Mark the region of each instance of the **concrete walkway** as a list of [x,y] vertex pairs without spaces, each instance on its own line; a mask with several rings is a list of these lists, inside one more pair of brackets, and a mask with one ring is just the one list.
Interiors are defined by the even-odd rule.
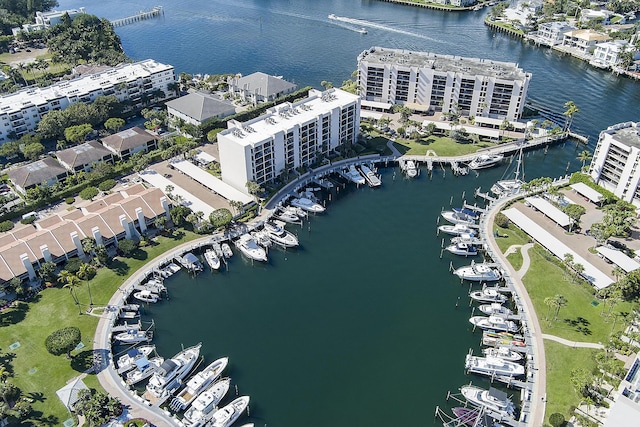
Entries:
[[392,151],[392,155],[394,156],[401,157],[402,155],[402,153],[396,149],[395,144],[394,146],[394,141],[390,140],[388,140],[387,143],[388,148]]
[[569,347],[578,348],[604,349],[606,347],[599,343],[581,342],[571,341],[563,338],[548,334],[542,334],[543,338],[549,340],[557,342]]
[[529,249],[533,248],[534,243],[529,243],[524,245],[513,245],[507,248],[507,249],[503,254],[505,258],[509,255],[515,253],[519,250],[521,251],[523,262],[520,268],[516,273],[521,280],[528,270],[530,266],[530,258],[528,254]]

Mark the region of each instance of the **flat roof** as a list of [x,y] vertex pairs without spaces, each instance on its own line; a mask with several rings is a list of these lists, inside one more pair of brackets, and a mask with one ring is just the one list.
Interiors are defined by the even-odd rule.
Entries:
[[569,226],[572,222],[570,217],[555,206],[546,200],[540,197],[526,197],[525,200],[548,217],[558,224],[563,227]]
[[173,188],[172,194],[182,196],[186,202],[182,205],[189,207],[194,212],[198,212],[200,211],[204,213],[206,219],[216,209],[214,208],[197,197],[155,171],[151,170],[147,170],[137,173],[139,177],[149,184],[162,190],[163,191],[168,186],[172,186]]
[[545,229],[515,207],[502,211],[512,222],[560,259],[564,259],[566,254],[572,254],[575,264],[581,264],[584,268],[582,275],[587,280],[595,287],[599,289],[605,288],[615,282],[611,278],[594,266],[566,245],[546,231]]
[[204,164],[208,164],[217,160],[215,157],[203,151],[199,151],[194,157],[195,157],[195,159]]
[[[629,422],[632,420],[636,420],[640,419],[640,405],[631,400],[623,395],[619,395],[609,412],[604,424],[604,427],[611,427],[630,426]],[[635,423],[636,427],[639,424]]]
[[369,100],[362,99],[361,102],[361,106],[376,108],[382,109],[385,110],[390,110],[393,106],[393,104]]
[[595,249],[606,258],[614,263],[627,272],[630,272],[640,268],[640,264],[633,259],[627,256],[626,254],[619,250],[609,248],[605,246],[600,246]]
[[181,159],[179,160],[170,162],[171,165],[177,169],[206,187],[230,201],[239,201],[246,205],[254,201],[252,197],[225,183],[221,180],[185,159]]
[[491,138],[499,138],[500,134],[500,130],[490,129],[491,128],[480,127],[469,125],[464,126],[459,124],[452,127],[450,122],[445,122],[428,120],[424,120],[421,126],[425,127],[431,123],[435,125],[437,130],[451,131],[449,130],[455,129],[459,130],[463,128],[469,133]]
[[601,193],[585,184],[581,182],[573,184],[569,186],[578,193],[587,198],[593,202],[598,203],[602,200],[603,196]]

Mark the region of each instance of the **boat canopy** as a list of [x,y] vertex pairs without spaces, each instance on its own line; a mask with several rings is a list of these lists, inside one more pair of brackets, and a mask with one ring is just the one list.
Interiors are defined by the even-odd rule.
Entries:
[[177,364],[170,359],[164,361],[160,367],[158,372],[163,375],[165,375],[170,372],[174,370],[177,366]]
[[150,364],[149,359],[148,361],[147,357],[143,357],[136,360],[135,363],[136,366],[139,371],[142,371],[147,368]]
[[500,401],[505,401],[508,399],[508,395],[504,392],[495,388],[491,387],[490,386],[489,392],[489,396],[494,399]]

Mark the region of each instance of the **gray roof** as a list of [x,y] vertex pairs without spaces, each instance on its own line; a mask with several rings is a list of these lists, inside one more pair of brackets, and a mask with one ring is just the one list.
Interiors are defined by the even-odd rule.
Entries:
[[279,77],[273,76],[261,72],[257,72],[246,76],[242,77],[237,80],[237,87],[241,88],[248,91],[255,92],[265,97],[269,97],[284,92],[288,92],[295,89],[296,85],[285,80]]
[[150,141],[157,139],[154,135],[138,127],[134,127],[103,138],[101,141],[105,147],[110,147],[120,154],[124,151],[132,149],[146,144]]
[[96,141],[90,141],[80,145],[59,151],[55,154],[59,161],[73,168],[101,161],[104,158],[113,154],[103,146],[103,145]]
[[46,182],[55,177],[62,174],[66,174],[66,169],[58,163],[58,161],[50,157],[47,157],[43,159],[9,171],[8,176],[14,184],[23,188],[27,188],[33,185]]
[[235,108],[231,102],[220,100],[205,93],[195,92],[168,102],[166,103],[167,107],[175,110],[200,122],[202,122],[212,117],[220,116],[223,117],[235,114]]

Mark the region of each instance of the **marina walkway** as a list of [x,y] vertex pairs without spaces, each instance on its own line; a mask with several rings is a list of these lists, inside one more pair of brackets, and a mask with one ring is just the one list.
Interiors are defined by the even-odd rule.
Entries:
[[516,272],[521,279],[524,276],[528,270],[530,265],[530,258],[528,254],[528,250],[532,248],[534,245],[533,243],[529,243],[524,245],[513,245],[508,248],[504,253],[505,258],[512,253],[516,253],[518,249],[520,250],[523,260],[522,264],[519,270]]
[[546,334],[542,334],[543,338],[549,340],[554,341],[569,347],[578,348],[604,349],[606,347],[600,343],[580,342],[572,341],[559,337],[552,335]]

